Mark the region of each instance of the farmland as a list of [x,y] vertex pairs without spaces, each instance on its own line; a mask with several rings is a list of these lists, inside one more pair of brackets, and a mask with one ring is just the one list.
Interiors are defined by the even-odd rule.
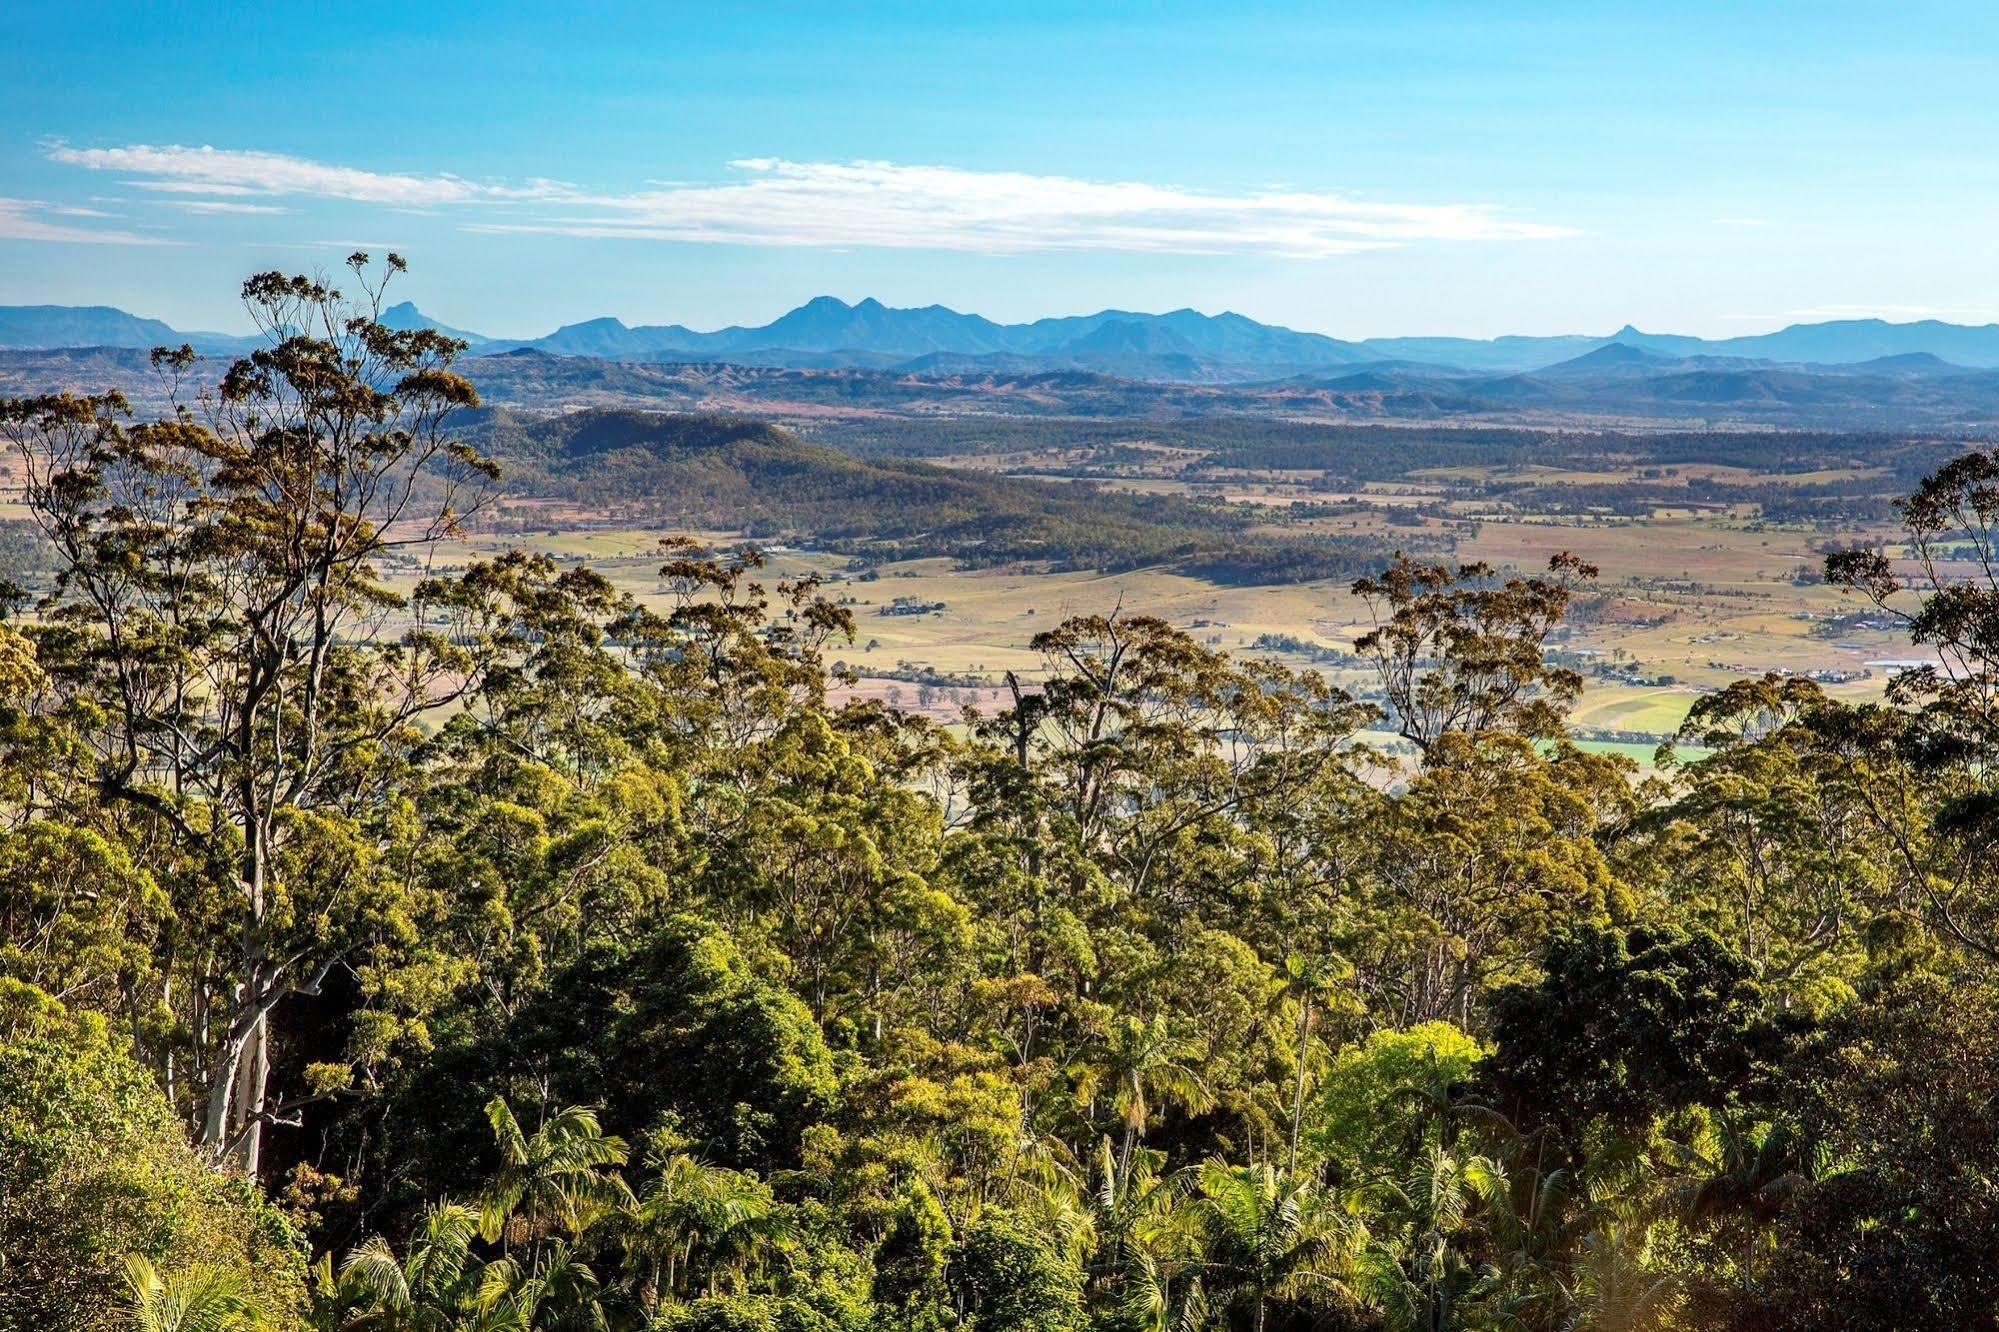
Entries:
[[[920,457],[942,471],[1041,486],[1087,523],[1090,506],[1121,495],[1192,506],[1262,540],[1335,540],[1384,562],[1394,550],[1530,573],[1567,549],[1601,570],[1552,644],[1588,681],[1571,730],[1598,745],[1647,756],[1701,694],[1767,671],[1812,674],[1838,697],[1879,697],[1890,663],[1911,655],[1898,627],[1869,619],[1816,575],[1828,549],[1886,539],[1893,523],[1890,500],[1948,445],[1849,437],[1729,436],[1712,441],[1667,437],[1411,432],[1407,449],[1387,431],[1366,440],[1266,426],[1245,443],[1232,430],[1180,427],[1153,441],[1144,426],[1030,424],[1012,437],[993,423],[857,428],[793,421],[801,436],[857,457]],[[1350,650],[1371,621],[1347,574],[1290,581],[1221,581],[1166,561],[1129,568],[1075,567],[1077,560],[1018,558],[994,561],[821,539],[829,529],[809,518],[741,526],[689,524],[689,512],[622,503],[609,513],[591,497],[514,493],[505,528],[474,533],[452,550],[462,560],[519,541],[597,568],[641,601],[663,601],[656,548],[660,536],[689,529],[716,548],[751,542],[765,549],[772,577],[820,576],[856,619],[856,640],[839,657],[861,679],[855,691],[948,719],[967,704],[989,706],[1006,671],[1032,680],[1043,665],[1031,639],[1069,616],[1120,610],[1165,618],[1209,646],[1311,668],[1363,696],[1374,682]],[[1506,460],[1437,462],[1452,453]],[[1306,467],[1319,440],[1327,465]],[[1398,454],[1422,464],[1397,471]]]

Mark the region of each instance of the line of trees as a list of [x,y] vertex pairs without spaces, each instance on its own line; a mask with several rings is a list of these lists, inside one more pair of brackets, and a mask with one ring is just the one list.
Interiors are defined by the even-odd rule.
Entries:
[[1563,555],[1538,574],[1399,562],[1357,586],[1377,620],[1360,644],[1412,760],[1359,743],[1378,713],[1308,673],[1226,656],[1143,614],[1072,618],[1033,640],[1044,666],[996,712],[950,727],[838,699],[828,662],[855,627],[812,579],[769,582],[757,555],[666,544],[663,607],[527,551],[408,579],[481,503],[493,468],[449,437],[449,411],[474,400],[447,338],[379,326],[380,280],[355,256],[356,300],[319,281],[264,275],[245,289],[271,343],[162,420],[133,423],[115,396],[0,403],[58,578],[36,612],[0,627],[0,1328],[671,1329],[675,1332],[1990,1327],[1999,1308],[1999,899],[1995,885],[1999,585],[1929,553],[1990,544],[1999,463],[1980,453],[1933,474],[1904,505],[1908,559],[1846,551],[1826,571],[1940,655],[1881,704],[1847,705],[1794,678],[1743,682],[1702,702],[1652,778],[1563,738],[1580,682],[1541,651],[1591,569]]

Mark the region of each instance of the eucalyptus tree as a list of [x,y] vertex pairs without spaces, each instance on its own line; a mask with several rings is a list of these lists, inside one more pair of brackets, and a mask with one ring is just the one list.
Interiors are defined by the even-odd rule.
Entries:
[[1382,574],[1357,580],[1352,588],[1373,613],[1374,627],[1355,642],[1356,651],[1373,665],[1399,732],[1428,757],[1443,736],[1510,731],[1541,739],[1560,735],[1562,718],[1581,692],[1582,678],[1573,670],[1548,664],[1542,648],[1569,608],[1578,587],[1597,575],[1597,568],[1564,551],[1551,558],[1545,575],[1507,577],[1481,561],[1462,565],[1422,564],[1400,555]]
[[1074,617],[1031,640],[1045,661],[1046,677],[1038,693],[1017,695],[1014,708],[984,727],[987,738],[1008,742],[1018,766],[1031,771],[1059,835],[1072,839],[1124,893],[1160,900],[1189,921],[1253,889],[1269,855],[1263,840],[1248,833],[1261,808],[1291,804],[1343,762],[1346,742],[1370,712],[1314,673],[1295,673],[1271,663],[1234,661],[1157,617],[1115,613]]
[[1897,504],[1903,531],[1895,544],[1835,551],[1824,562],[1825,579],[1869,602],[1874,613],[1899,623],[1915,644],[1935,654],[1935,663],[1898,672],[1887,684],[1888,707],[1825,710],[1817,719],[1822,751],[1845,766],[1856,780],[1847,784],[1887,848],[1896,908],[1919,904],[1935,932],[1978,957],[1985,966],[1999,961],[1999,894],[1999,806],[1990,777],[1999,754],[1999,484],[1999,451],[1973,450],[1940,467]]
[[1915,644],[1935,650],[1937,663],[1899,672],[1890,683],[1890,699],[1914,706],[1943,725],[1933,741],[1940,749],[1990,760],[1999,744],[1999,526],[1999,451],[1972,450],[1925,476],[1912,493],[1896,502],[1904,538],[1896,547],[1858,547],[1832,552],[1823,564],[1827,581],[1865,599],[1880,614],[1901,623]]
[[[1635,877],[1663,883],[1679,908],[1714,920],[1767,982],[1803,998],[1845,984],[1862,961],[1861,931],[1872,914],[1891,908],[1904,868],[1888,827],[1877,816],[1908,799],[1921,808],[1924,782],[1899,783],[1846,745],[1826,742],[1846,727],[1852,711],[1807,679],[1774,675],[1735,683],[1696,702],[1670,747],[1661,752],[1674,771],[1674,798],[1645,811],[1614,850]],[[1682,761],[1677,745],[1697,745],[1705,752]]]
[[395,330],[379,322],[384,286],[405,264],[392,253],[378,276],[359,252],[348,259],[361,293],[352,299],[322,279],[262,273],[245,282],[242,297],[266,344],[229,365],[213,388],[191,393],[201,365],[189,347],[153,353],[174,408],[165,418],[133,424],[124,397],[54,395],[0,402],[0,428],[18,449],[28,509],[54,548],[56,581],[31,632],[48,679],[49,708],[74,727],[86,768],[65,799],[91,802],[163,839],[206,895],[183,926],[196,934],[185,954],[205,959],[173,997],[186,1011],[200,1143],[255,1173],[263,1130],[344,1081],[338,1068],[319,1069],[294,1095],[272,1096],[271,1013],[290,996],[317,993],[331,972],[393,928],[395,910],[360,822],[375,810],[415,717],[461,697],[480,672],[480,651],[451,632],[440,583],[419,578],[426,553],[479,505],[497,469],[449,433],[450,414],[477,401],[471,385],[449,367],[463,345],[431,329]]

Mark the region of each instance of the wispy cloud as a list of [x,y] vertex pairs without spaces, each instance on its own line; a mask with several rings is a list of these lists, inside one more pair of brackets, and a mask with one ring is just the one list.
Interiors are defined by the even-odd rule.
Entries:
[[281,215],[294,211],[280,205],[249,203],[236,200],[201,199],[177,199],[168,202],[171,206],[187,212],[203,214],[250,215]]
[[160,245],[177,243],[165,237],[143,234],[117,228],[73,225],[56,219],[64,217],[99,218],[109,215],[97,210],[65,208],[33,200],[0,197],[0,240],[117,245]]
[[1749,228],[1763,228],[1772,225],[1768,219],[1754,216],[1729,216],[1714,219],[1714,225]]
[[136,145],[105,148],[77,148],[58,143],[46,150],[50,161],[123,175],[136,187],[163,192],[242,196],[283,195],[332,198],[379,204],[423,206],[540,197],[557,186],[543,181],[519,188],[486,185],[449,174],[425,175],[379,172],[322,163],[283,154],[198,147]]
[[757,157],[731,163],[741,178],[718,184],[671,184],[624,195],[596,195],[574,201],[585,206],[507,221],[480,223],[481,229],[738,244],[943,249],[1005,254],[1049,250],[1096,250],[1191,254],[1266,253],[1310,259],[1419,241],[1514,240],[1570,235],[1569,229],[1507,218],[1488,205],[1379,203],[1323,193],[1281,190],[1229,195],[1132,182],[1096,182],[1067,177],[874,162],[816,163]]
[[734,160],[729,178],[712,182],[648,181],[628,192],[596,191],[541,178],[518,183],[476,181],[453,174],[382,173],[265,152],[146,145],[79,149],[58,143],[47,150],[54,161],[119,174],[141,189],[216,197],[295,196],[456,211],[468,229],[484,232],[772,246],[951,250],[998,254],[1067,250],[1200,254],[1263,254],[1309,259],[1417,243],[1547,239],[1577,234],[1571,228],[1519,219],[1488,203],[1383,203],[1327,192],[1272,187],[1231,194],[1164,185],[872,161],[800,162],[771,157]]

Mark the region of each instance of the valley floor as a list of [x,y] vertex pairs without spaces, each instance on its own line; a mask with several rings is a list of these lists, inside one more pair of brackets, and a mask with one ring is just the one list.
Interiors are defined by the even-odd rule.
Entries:
[[[1558,650],[1570,655],[1588,683],[1571,725],[1583,741],[1648,761],[1657,742],[1674,732],[1697,697],[1738,679],[1775,671],[1816,675],[1833,695],[1851,699],[1878,697],[1892,669],[1913,655],[1898,627],[1861,617],[1852,599],[1812,578],[1826,546],[1886,535],[1885,530],[1832,533],[1816,525],[1771,523],[1741,512],[1684,509],[1635,518],[1488,516],[1428,523],[1456,528],[1456,558],[1530,571],[1565,549],[1601,567],[1595,597],[1582,604]],[[1035,679],[1044,664],[1029,644],[1036,633],[1074,615],[1122,610],[1165,618],[1211,647],[1313,667],[1344,687],[1362,693],[1372,680],[1349,655],[1355,638],[1369,627],[1367,608],[1339,581],[1235,588],[1159,568],[1111,574],[1012,567],[969,571],[936,557],[869,568],[849,556],[780,546],[766,549],[776,576],[823,575],[857,619],[854,648],[835,654],[863,678],[855,692],[948,719],[967,704],[992,709],[1005,671]],[[491,553],[517,539],[565,559],[588,562],[641,600],[664,602],[653,528],[578,528],[466,541],[448,559]],[[1326,528],[1381,527],[1378,509],[1344,523],[1320,519]],[[716,542],[742,540],[740,533],[703,533]]]

